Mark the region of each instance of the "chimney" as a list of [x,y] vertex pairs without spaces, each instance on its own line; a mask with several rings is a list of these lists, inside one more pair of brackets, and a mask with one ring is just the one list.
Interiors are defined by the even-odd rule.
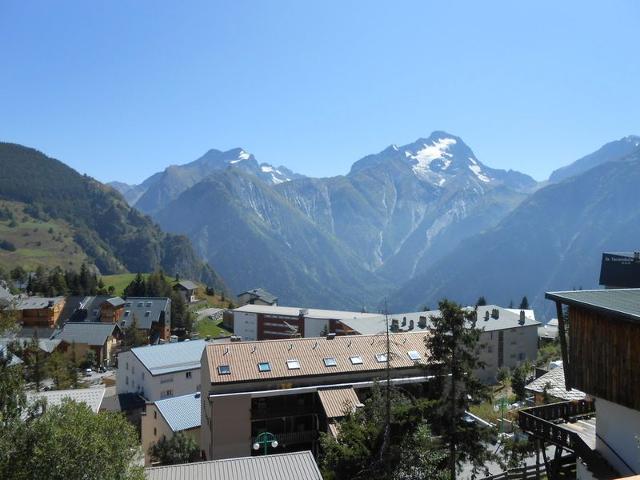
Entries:
[[49,300],[48,303],[48,308],[50,308],[54,306],[54,302],[53,300]]
[[520,325],[524,325],[525,323],[525,311],[523,310],[520,311],[519,323]]
[[335,338],[336,334],[334,333],[328,333],[326,336],[326,340],[333,340]]
[[633,255],[634,261],[635,262],[640,262],[640,251],[634,251]]
[[409,330],[413,330],[414,328],[414,320],[410,320],[409,323]]
[[426,328],[427,324],[427,320],[426,316],[420,316],[419,319],[418,324],[419,328],[423,328],[422,329]]
[[406,316],[404,316],[402,320],[402,322],[401,326],[404,327],[406,326]]
[[398,332],[399,330],[399,323],[397,319],[393,319],[391,320],[390,331],[394,332]]
[[499,318],[499,310],[497,308],[493,308],[495,309],[492,309],[491,316],[492,318],[497,319]]
[[486,310],[485,313],[484,320],[487,321],[489,320],[490,316],[490,314],[488,310]]

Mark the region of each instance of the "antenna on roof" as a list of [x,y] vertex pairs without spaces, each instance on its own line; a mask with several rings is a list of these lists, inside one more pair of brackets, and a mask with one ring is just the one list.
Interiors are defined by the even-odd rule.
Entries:
[[352,342],[351,339],[349,339],[348,344],[347,346],[350,347]]
[[257,347],[255,346],[257,345],[252,345],[252,348],[251,353],[255,353]]
[[288,347],[289,352],[292,348],[292,343],[290,343]]
[[229,351],[228,347],[225,347],[225,349],[223,355],[226,355]]
[[401,343],[405,344],[407,340],[406,336],[404,339],[403,337],[403,342]]
[[317,340],[312,348],[314,349],[318,347],[318,343]]

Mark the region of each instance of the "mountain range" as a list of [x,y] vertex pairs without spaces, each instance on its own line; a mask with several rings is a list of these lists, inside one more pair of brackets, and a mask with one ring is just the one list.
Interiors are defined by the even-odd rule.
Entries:
[[236,292],[261,285],[278,295],[281,303],[338,308],[378,309],[385,295],[422,272],[452,250],[463,240],[494,226],[537,188],[537,182],[523,173],[490,168],[479,160],[460,137],[438,131],[407,145],[390,147],[356,161],[347,175],[327,178],[310,178],[295,174],[283,167],[277,167],[278,176],[274,176],[270,165],[258,164],[254,157],[240,148],[224,152],[213,150],[193,162],[169,167],[135,187],[112,184],[125,194],[135,188],[139,198],[133,205],[152,216],[166,231],[187,234],[200,254],[204,256]]

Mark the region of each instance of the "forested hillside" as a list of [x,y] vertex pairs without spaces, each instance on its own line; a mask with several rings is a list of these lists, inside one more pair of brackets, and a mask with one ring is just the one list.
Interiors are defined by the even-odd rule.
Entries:
[[[23,205],[24,211],[33,219],[58,222],[69,226],[75,244],[81,248],[85,256],[104,274],[124,272],[149,272],[160,268],[171,274],[178,274],[183,278],[195,278],[220,289],[224,283],[210,266],[199,259],[186,236],[166,234],[148,217],[129,206],[122,196],[113,189],[85,175],[81,175],[58,160],[53,159],[34,149],[10,143],[0,143],[0,199]],[[4,236],[8,235],[6,229],[0,233]]]

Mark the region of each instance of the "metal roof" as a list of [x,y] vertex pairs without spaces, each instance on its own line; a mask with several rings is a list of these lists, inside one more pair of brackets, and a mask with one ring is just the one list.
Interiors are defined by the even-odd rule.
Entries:
[[381,314],[364,313],[358,312],[315,309],[309,309],[297,307],[292,307],[269,305],[262,305],[248,304],[241,307],[234,309],[234,312],[260,313],[264,314],[297,317],[302,314],[305,318],[320,319],[328,319],[341,320],[363,318],[381,318]]
[[177,282],[176,286],[178,286],[182,287],[187,290],[194,290],[198,288],[197,284],[189,280],[182,280],[178,282]]
[[106,302],[115,307],[118,307],[124,305],[125,301],[120,297],[113,297],[106,300]]
[[576,389],[566,390],[564,372],[563,367],[556,367],[525,386],[527,390],[539,393],[543,393],[546,385],[548,384],[547,393],[553,397],[564,400],[580,400],[586,397],[585,393]]
[[156,375],[186,370],[195,370],[200,368],[200,363],[203,351],[207,343],[203,340],[188,341],[132,348],[131,351],[147,369],[152,375]]
[[355,411],[357,407],[363,406],[353,388],[351,387],[344,387],[340,388],[330,388],[318,390],[318,396],[325,412],[327,418],[337,418],[345,416],[346,413]]
[[131,324],[135,315],[138,323],[138,328],[143,329],[150,329],[154,322],[159,322],[162,312],[164,312],[168,321],[170,318],[170,307],[171,309],[170,299],[165,297],[129,297],[125,299],[124,310],[124,314],[121,318],[121,325],[124,329]]
[[[220,384],[247,381],[271,381],[275,379],[311,376],[322,376],[352,372],[380,371],[386,369],[386,362],[377,360],[376,354],[386,353],[386,341],[384,335],[348,335],[328,339],[324,337],[258,341],[254,342],[233,342],[226,344],[209,344],[205,349],[212,384]],[[408,351],[417,351],[421,357],[419,362],[425,363],[428,356],[425,343],[426,333],[420,334],[399,333],[390,335],[391,368],[412,368],[416,363],[408,357]],[[230,374],[219,374],[218,367],[222,365],[229,365]],[[269,371],[259,371],[258,363],[269,362]],[[324,358],[335,358],[335,366],[325,366]],[[297,360],[300,368],[290,368],[288,360]],[[352,361],[351,357],[359,357],[362,362]]]
[[546,292],[545,298],[563,303],[571,306],[575,306],[597,311],[604,314],[622,318],[629,321],[640,322],[640,289],[608,289],[606,290],[586,290],[554,292]]
[[[496,305],[477,306],[478,317],[476,327],[485,331],[495,331],[525,326],[540,325],[535,319],[535,315],[532,310],[525,310],[525,320],[523,324],[520,323],[520,310],[504,308]],[[390,326],[393,320],[397,320],[401,331],[420,332],[428,331],[431,327],[431,317],[439,317],[441,314],[439,310],[391,314],[388,315]],[[372,317],[364,317],[340,320],[344,325],[361,334],[376,334],[384,332],[386,328],[384,316],[376,315]],[[494,309],[498,310],[499,315],[497,319],[490,317]],[[426,319],[426,324],[422,328],[419,323],[422,316]],[[413,321],[413,329],[409,330],[410,321]],[[464,307],[468,310],[473,310],[477,307]],[[489,315],[489,319],[485,320],[487,311]]]
[[58,390],[35,392],[31,392],[27,393],[27,403],[33,403],[36,399],[45,398],[48,406],[60,405],[64,399],[69,399],[79,403],[84,403],[88,405],[94,413],[98,412],[105,393],[105,387],[99,388],[92,388],[65,390]]
[[19,299],[15,308],[17,310],[36,309],[51,308],[51,306],[55,305],[65,300],[65,297],[61,296],[55,297],[37,297],[23,297]]
[[262,288],[256,288],[254,289],[245,291],[239,294],[238,296],[242,295],[247,294],[257,297],[268,303],[274,303],[279,299],[274,295]]
[[201,426],[201,403],[200,392],[155,401],[155,405],[173,432],[176,432]]
[[145,469],[146,480],[264,480],[322,480],[322,476],[310,451],[283,454],[268,455],[209,461],[159,467],[153,467]]
[[113,336],[114,330],[120,330],[116,324],[97,322],[67,322],[61,331],[53,337],[71,344],[72,342],[91,345],[92,346],[103,346],[109,337]]
[[15,355],[8,352],[6,345],[2,344],[0,344],[0,357],[6,357],[4,356],[8,354],[10,355],[9,366],[13,366],[23,364],[24,362],[20,358]]

